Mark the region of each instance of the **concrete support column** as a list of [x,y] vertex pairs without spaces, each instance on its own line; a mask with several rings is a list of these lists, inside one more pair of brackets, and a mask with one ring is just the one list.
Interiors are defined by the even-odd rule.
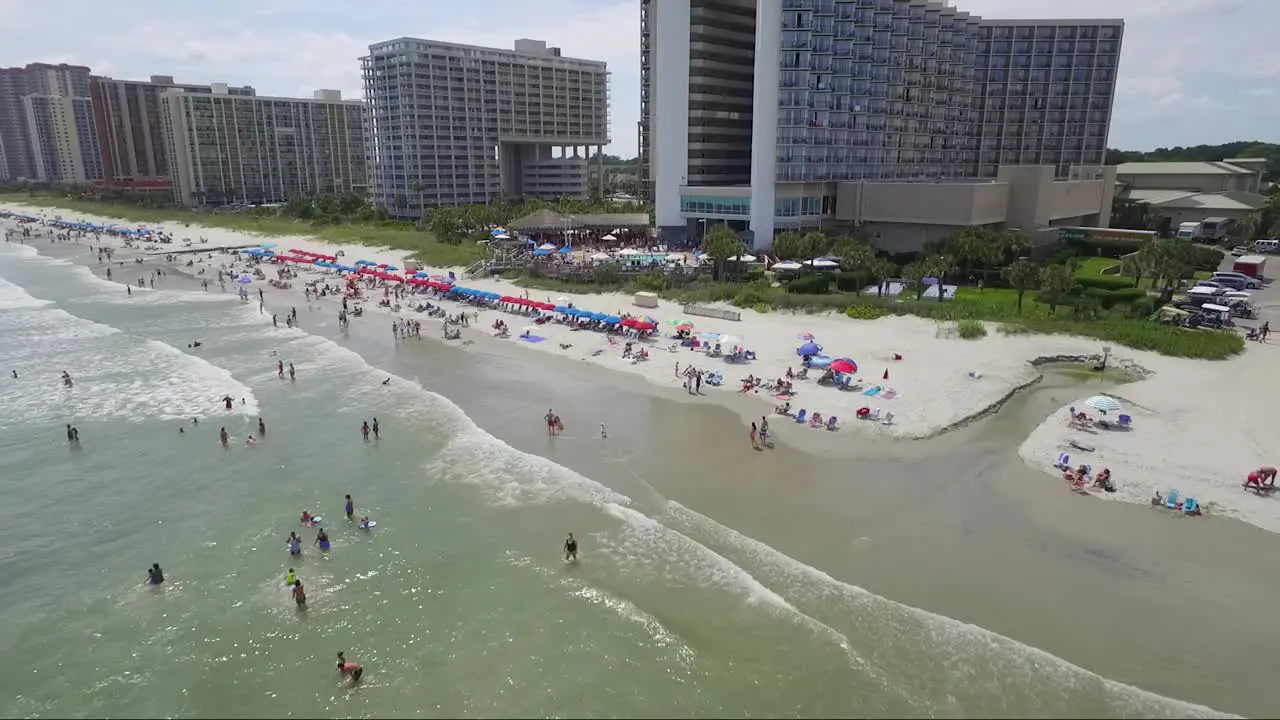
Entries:
[[778,114],[782,11],[782,0],[757,0],[753,103],[750,227],[755,236],[754,249],[762,251],[771,248],[774,232]]

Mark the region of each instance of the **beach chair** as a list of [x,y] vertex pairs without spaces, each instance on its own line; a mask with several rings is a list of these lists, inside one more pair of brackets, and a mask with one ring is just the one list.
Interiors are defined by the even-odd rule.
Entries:
[[1165,500],[1165,506],[1170,509],[1177,509],[1179,504],[1179,491],[1175,488],[1169,491],[1169,493]]
[[795,416],[795,423],[802,423],[806,422],[807,417],[807,409],[800,409]]
[[1188,515],[1200,515],[1200,508],[1197,500],[1193,497],[1188,497],[1184,499],[1182,509],[1184,513]]
[[1127,429],[1131,428],[1132,423],[1132,419],[1130,415],[1124,414],[1118,416],[1118,426]]
[[882,424],[887,425],[892,425],[894,420],[895,414],[891,411],[886,412],[882,421]]
[[1054,468],[1062,469],[1070,467],[1070,455],[1065,452],[1061,452],[1054,464]]
[[837,429],[837,416],[831,416],[827,421],[825,426],[827,430],[832,431]]
[[881,412],[880,408],[873,408],[868,415],[867,414],[865,419],[874,422],[880,422],[882,418],[881,417]]

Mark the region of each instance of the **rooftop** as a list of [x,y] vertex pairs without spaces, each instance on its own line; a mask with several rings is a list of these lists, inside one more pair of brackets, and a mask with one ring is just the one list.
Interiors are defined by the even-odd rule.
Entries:
[[1117,166],[1117,175],[1232,175],[1253,174],[1255,171],[1239,167],[1224,161],[1222,162],[1137,162],[1123,163]]
[[1164,209],[1179,209],[1217,211],[1255,211],[1267,206],[1268,199],[1264,196],[1244,191],[1231,191],[1212,193],[1199,193],[1175,190],[1145,190],[1135,189],[1127,192],[1124,198]]

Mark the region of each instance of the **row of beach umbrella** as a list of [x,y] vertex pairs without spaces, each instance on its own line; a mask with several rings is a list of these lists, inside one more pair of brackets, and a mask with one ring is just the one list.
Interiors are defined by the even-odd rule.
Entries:
[[817,343],[812,333],[803,333],[798,337],[805,342],[796,348],[796,355],[807,359],[808,366],[819,369],[829,369],[836,373],[843,374],[853,374],[858,372],[858,364],[851,358],[845,357],[833,358],[823,354],[823,346]]

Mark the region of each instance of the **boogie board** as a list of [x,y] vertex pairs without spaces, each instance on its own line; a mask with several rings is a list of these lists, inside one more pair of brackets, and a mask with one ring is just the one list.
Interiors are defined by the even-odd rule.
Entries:
[[322,518],[318,516],[313,516],[311,519],[311,524],[313,525],[318,524],[322,522]]
[[362,526],[360,529],[371,529],[377,525],[377,521],[370,520],[367,525]]

